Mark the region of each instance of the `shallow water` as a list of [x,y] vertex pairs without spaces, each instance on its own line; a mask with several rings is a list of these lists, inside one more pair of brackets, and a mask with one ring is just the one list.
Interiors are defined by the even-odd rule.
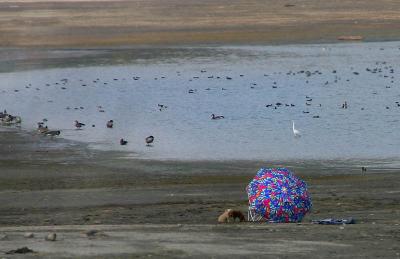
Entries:
[[[160,58],[140,59],[129,65],[86,67],[43,69],[0,74],[0,109],[6,108],[8,112],[23,116],[23,129],[34,129],[38,121],[47,118],[49,128],[62,130],[61,137],[90,143],[93,148],[131,151],[131,157],[158,159],[246,159],[269,160],[292,159],[334,159],[338,158],[355,159],[398,158],[400,154],[400,107],[399,71],[400,42],[387,42],[383,43],[362,43],[284,46],[250,46],[170,49],[180,54]],[[145,146],[144,138],[149,135],[155,135],[155,141],[152,147]],[[74,130],[74,119],[87,123],[83,130]],[[292,131],[292,119],[302,136],[296,139]],[[114,129],[107,129],[105,125],[110,118],[114,120]],[[120,137],[129,140],[128,146],[119,146]],[[211,120],[211,113],[225,116],[220,120]],[[348,105],[347,109],[340,108],[345,100]],[[167,105],[165,109],[159,110],[158,104]]]

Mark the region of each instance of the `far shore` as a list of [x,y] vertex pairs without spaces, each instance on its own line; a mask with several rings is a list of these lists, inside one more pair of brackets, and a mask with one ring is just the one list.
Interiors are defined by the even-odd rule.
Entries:
[[231,44],[282,44],[338,42],[340,38],[351,39],[361,39],[365,41],[377,41],[400,40],[400,33],[398,26],[400,19],[400,3],[388,0],[381,1],[363,0],[356,3],[352,1],[327,1],[307,0],[300,3],[289,3],[270,0],[266,1],[254,0],[250,1],[240,0],[231,1],[223,0],[200,2],[194,0],[184,1],[179,0],[167,1],[158,0],[142,1],[48,1],[4,1],[0,3],[0,47],[52,48],[82,48],[126,46],[172,46],[214,44],[220,45]]

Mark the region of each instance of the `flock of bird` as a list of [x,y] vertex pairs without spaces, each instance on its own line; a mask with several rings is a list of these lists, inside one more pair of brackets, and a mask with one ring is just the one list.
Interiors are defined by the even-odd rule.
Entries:
[[[2,112],[0,112],[0,122],[4,125],[10,126],[11,125],[21,126],[22,120],[20,116],[15,116],[10,114],[5,110]],[[37,130],[40,134],[53,137],[58,136],[61,134],[61,130],[50,130],[47,125],[44,124],[48,121],[47,119],[43,119],[43,120],[37,123]],[[75,124],[74,125],[77,130],[81,130],[87,124],[77,121],[79,120],[75,120]],[[154,141],[155,137],[151,135],[151,136],[146,137],[145,140],[146,146],[151,146],[151,145]],[[106,123],[106,127],[112,129],[114,126],[114,120],[110,120]],[[120,140],[120,145],[127,145],[128,141],[122,138]]]
[[[375,62],[376,67],[364,69],[366,72],[374,74],[381,74],[381,77],[390,79],[390,84],[385,86],[385,88],[391,88],[394,83],[394,72],[394,68],[384,62]],[[305,83],[308,84],[310,76],[318,75],[322,75],[322,72],[318,70],[311,71],[307,70],[301,70],[299,71],[290,71],[286,72],[286,76],[302,75],[306,79]],[[46,121],[37,122],[38,126],[37,129],[39,133],[49,136],[59,136],[62,132],[59,130],[50,130],[45,124]],[[0,119],[5,124],[17,124],[21,122],[21,117],[10,115],[5,111],[0,113]],[[287,107],[289,108],[296,107],[297,104],[280,102],[265,104],[265,108],[271,108],[276,110],[282,107]],[[306,108],[302,111],[304,114],[311,113],[306,109],[313,104],[313,97],[306,94],[304,104]],[[69,79],[65,78],[53,84],[62,90],[67,90]],[[332,81],[325,81],[324,85],[334,84],[343,79],[337,75],[337,70],[332,70],[331,72],[334,76]],[[230,76],[220,76],[208,75],[207,79],[217,79],[234,80],[234,77]],[[293,135],[297,138],[301,136],[301,132],[295,127],[295,122],[292,120],[292,129]],[[83,129],[86,125],[86,124],[76,120],[74,125],[77,130]],[[147,136],[145,139],[146,146],[150,146],[154,141],[154,136]],[[226,117],[222,115],[211,114],[211,120],[220,120]],[[114,120],[110,120],[106,122],[106,127],[110,129],[114,128]],[[163,104],[157,104],[157,110],[162,111],[169,107]],[[348,107],[347,101],[344,101],[338,108],[347,109]],[[83,106],[76,107],[72,108],[68,106],[64,109],[84,110]],[[195,94],[199,91],[195,88],[187,90],[189,94]],[[122,145],[128,145],[128,140],[121,138],[119,142]],[[273,90],[280,87],[276,81],[274,81],[271,86]],[[254,82],[250,84],[250,89],[255,89],[258,84]],[[91,82],[94,84],[101,84],[99,77]],[[352,74],[356,76],[360,75],[360,72],[355,71],[351,68]],[[88,83],[81,80],[81,87],[87,87]],[[102,106],[98,106],[98,112],[106,112]],[[193,76],[189,81],[200,79],[200,76]],[[312,118],[320,118],[320,115],[316,114],[312,114]],[[138,75],[131,78],[136,81],[140,79]],[[24,87],[28,89],[33,87],[31,83]],[[163,76],[153,78],[156,80],[166,78]],[[225,91],[228,87],[222,87],[221,90]],[[264,73],[264,77],[269,77],[270,75]],[[400,103],[396,101],[397,107],[400,107]],[[201,70],[200,73],[206,73],[206,70]],[[118,81],[118,78],[113,78],[112,81]],[[21,89],[15,89],[14,92],[19,92]],[[40,91],[40,87],[36,87],[36,91]],[[109,82],[103,82],[104,85],[111,83]],[[244,75],[240,73],[239,77],[244,77]],[[212,90],[208,86],[205,90]],[[46,86],[51,86],[52,84],[47,83]],[[316,104],[321,108],[322,104]],[[390,109],[387,105],[385,109]],[[347,83],[350,79],[346,79]],[[180,71],[177,75],[180,76]]]
[[[38,132],[44,135],[49,136],[56,136],[60,135],[61,131],[59,130],[51,130],[47,127],[49,126],[44,126],[44,123],[48,121],[45,118],[44,121],[38,122],[38,129],[37,127]],[[77,130],[81,130],[87,124],[77,121],[79,120],[75,120],[75,124],[74,125]],[[145,138],[146,146],[151,146],[151,145],[154,141],[154,136],[149,136]],[[108,122],[107,120],[106,126],[107,128],[112,129],[114,126],[114,122],[113,120],[109,120]],[[120,140],[120,145],[127,145],[128,141],[122,138]]]

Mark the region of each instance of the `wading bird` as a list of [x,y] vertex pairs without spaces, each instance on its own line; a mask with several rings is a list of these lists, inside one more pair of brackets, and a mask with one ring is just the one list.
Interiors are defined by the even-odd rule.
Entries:
[[292,121],[292,125],[293,133],[295,137],[300,137],[301,135],[299,130],[295,129],[295,125],[294,121]]

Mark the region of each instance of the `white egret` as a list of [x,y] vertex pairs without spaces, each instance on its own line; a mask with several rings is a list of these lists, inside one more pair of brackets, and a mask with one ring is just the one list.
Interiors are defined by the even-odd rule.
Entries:
[[301,135],[299,130],[295,129],[295,125],[294,121],[292,121],[293,129],[293,133],[295,137],[300,137]]

